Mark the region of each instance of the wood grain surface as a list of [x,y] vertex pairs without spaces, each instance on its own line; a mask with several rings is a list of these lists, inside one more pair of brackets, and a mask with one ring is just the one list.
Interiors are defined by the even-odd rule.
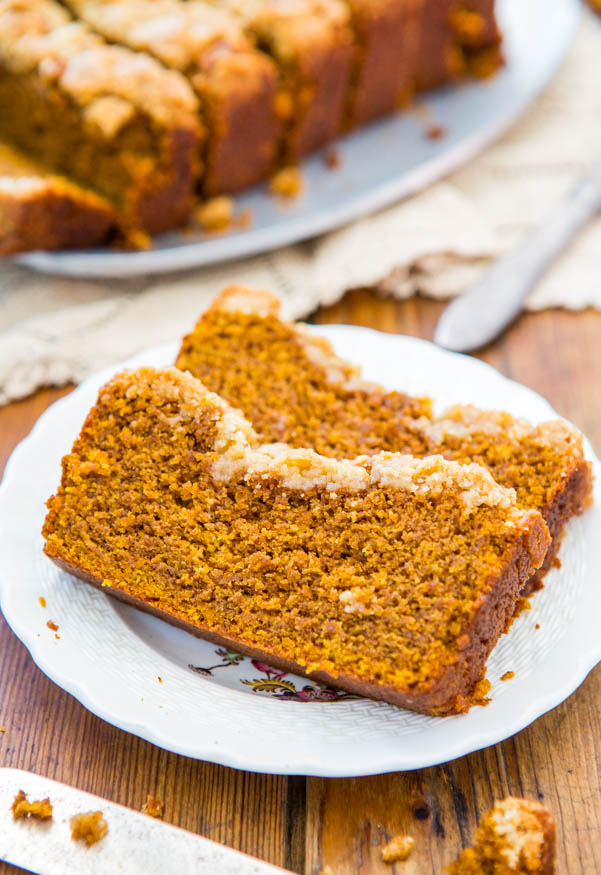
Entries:
[[[601,874],[601,668],[594,670],[571,699],[508,741],[445,765],[418,771],[352,779],[291,778],[247,773],[174,755],[121,731],[95,717],[42,674],[0,616],[0,728],[0,764],[32,770],[139,810],[149,792],[165,801],[165,820],[298,872],[316,875],[328,865],[334,875],[368,875],[374,873],[437,875],[471,839],[477,821],[496,800],[510,793],[542,800],[555,812],[560,826],[558,872],[579,875]],[[548,311],[522,317],[501,340],[487,348],[479,357],[546,396],[556,409],[585,431],[601,454],[601,313]],[[380,299],[367,292],[355,292],[335,306],[315,314],[314,321],[355,323],[384,330],[430,338],[442,305],[417,299],[402,303]],[[32,398],[0,409],[0,467],[46,406],[68,390],[44,390]],[[397,833],[409,833],[416,839],[415,849],[407,861],[390,868],[380,861],[380,846]],[[18,871],[0,863],[0,873]]]

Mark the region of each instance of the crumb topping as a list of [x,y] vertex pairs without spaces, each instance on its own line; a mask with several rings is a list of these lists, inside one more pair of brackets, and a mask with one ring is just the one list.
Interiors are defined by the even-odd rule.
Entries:
[[226,9],[190,0],[183,2],[179,0],[127,0],[68,0],[67,4],[73,12],[110,40],[123,43],[132,48],[146,51],[158,58],[167,66],[186,72],[197,66],[202,66],[202,54],[215,45],[222,51],[228,48],[240,50],[250,48],[250,43],[243,33],[239,20]]
[[[106,43],[83,23],[70,20],[68,13],[53,0],[0,0],[0,62],[16,74],[37,73],[46,81],[61,89],[81,106],[87,108],[97,120],[104,113],[92,107],[94,100],[101,100],[104,112],[110,109],[116,110],[118,118],[124,119],[124,101],[162,124],[176,123],[197,130],[197,100],[187,80],[177,72],[168,70],[148,55]],[[120,103],[106,104],[108,96],[120,99]],[[106,121],[112,132],[117,123]]]

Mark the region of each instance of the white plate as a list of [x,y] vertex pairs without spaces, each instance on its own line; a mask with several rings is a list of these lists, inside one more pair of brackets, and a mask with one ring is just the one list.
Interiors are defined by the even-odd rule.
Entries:
[[[99,389],[122,365],[103,370],[50,408],[11,456],[0,492],[0,603],[5,617],[43,671],[97,715],[119,727],[178,753],[260,772],[346,776],[425,767],[463,755],[506,738],[564,700],[601,658],[601,587],[597,584],[601,566],[601,467],[587,442],[586,451],[596,468],[596,505],[582,517],[570,522],[562,550],[562,565],[548,574],[544,589],[532,598],[532,609],[521,614],[489,659],[488,676],[492,683],[492,703],[459,717],[431,718],[369,700],[348,697],[334,702],[314,683],[254,666],[248,658],[221,657],[214,646],[124,604],[62,572],[42,552],[43,503],[59,484],[61,456],[69,450]],[[340,355],[363,364],[365,377],[413,392],[433,395],[440,407],[460,401],[504,409],[538,422],[556,415],[548,403],[534,392],[507,379],[478,360],[446,352],[425,341],[348,326],[319,326],[317,333],[329,337]],[[154,348],[126,362],[126,366],[171,364],[176,356],[176,343]],[[244,681],[260,680],[267,691],[258,691]],[[45,625],[49,619],[59,625],[58,637]],[[516,672],[513,681],[498,681],[507,670]],[[211,670],[211,676],[192,671],[189,665]],[[288,690],[294,701],[273,697]]]
[[237,210],[249,209],[253,219],[250,228],[218,237],[189,236],[174,232],[157,237],[152,251],[128,253],[103,250],[66,252],[36,252],[17,257],[19,262],[52,274],[119,277],[172,271],[220,262],[266,251],[322,233],[390,204],[418,190],[469,160],[515,121],[550,78],[569,46],[579,13],[579,0],[497,0],[507,66],[491,79],[442,90],[425,98],[433,120],[448,130],[443,140],[431,141],[424,136],[423,125],[410,113],[395,114],[354,133],[334,144],[341,161],[338,171],[328,170],[322,152],[302,163],[305,193],[287,204],[267,193],[264,184],[236,198]]

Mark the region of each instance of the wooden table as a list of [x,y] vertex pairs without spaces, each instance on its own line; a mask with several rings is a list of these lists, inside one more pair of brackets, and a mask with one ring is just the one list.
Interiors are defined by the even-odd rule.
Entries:
[[[243,772],[174,755],[111,726],[89,713],[73,698],[52,683],[35,666],[27,652],[0,617],[0,725],[7,729],[0,737],[0,764],[37,772],[139,810],[149,792],[165,801],[165,820],[300,873],[315,875],[328,865],[335,875],[401,872],[405,875],[439,873],[472,837],[477,820],[498,799],[510,793],[543,801],[554,811],[560,824],[559,871],[571,875],[601,874],[601,668],[596,669],[568,701],[504,743],[438,767],[411,772],[352,779],[331,779],[269,776]],[[553,311],[522,317],[505,337],[480,356],[503,372],[544,394],[557,410],[584,430],[601,453],[601,314],[592,312],[575,314]],[[417,299],[399,304],[364,292],[349,294],[340,304],[315,314],[315,321],[353,323],[430,338],[442,306]],[[0,466],[48,404],[68,390],[48,390],[0,410]],[[380,862],[379,846],[397,833],[411,833],[417,844],[408,861],[391,869]]]

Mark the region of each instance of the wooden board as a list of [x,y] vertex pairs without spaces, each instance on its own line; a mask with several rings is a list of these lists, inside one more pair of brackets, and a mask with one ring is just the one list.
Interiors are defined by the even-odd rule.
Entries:
[[[317,875],[326,864],[335,875],[401,875],[438,875],[471,838],[478,818],[498,799],[510,793],[542,800],[554,810],[560,824],[559,871],[568,875],[591,875],[601,870],[601,668],[596,669],[568,701],[508,741],[446,765],[410,773],[351,779],[287,778],[246,773],[173,755],[106,724],[53,684],[36,668],[27,652],[0,617],[0,728],[0,764],[31,770],[139,810],[149,792],[165,801],[165,820],[302,874]],[[509,333],[480,356],[508,376],[525,383],[546,396],[556,409],[583,429],[601,454],[601,313],[548,311],[522,317]],[[442,305],[417,299],[402,303],[379,299],[366,291],[349,294],[340,304],[316,314],[314,321],[351,323],[430,338]],[[67,390],[46,390],[27,400],[0,409],[0,467],[46,406]],[[408,832],[417,840],[409,860],[392,868],[380,862],[379,846],[395,834]],[[0,873],[18,871],[0,863]]]

